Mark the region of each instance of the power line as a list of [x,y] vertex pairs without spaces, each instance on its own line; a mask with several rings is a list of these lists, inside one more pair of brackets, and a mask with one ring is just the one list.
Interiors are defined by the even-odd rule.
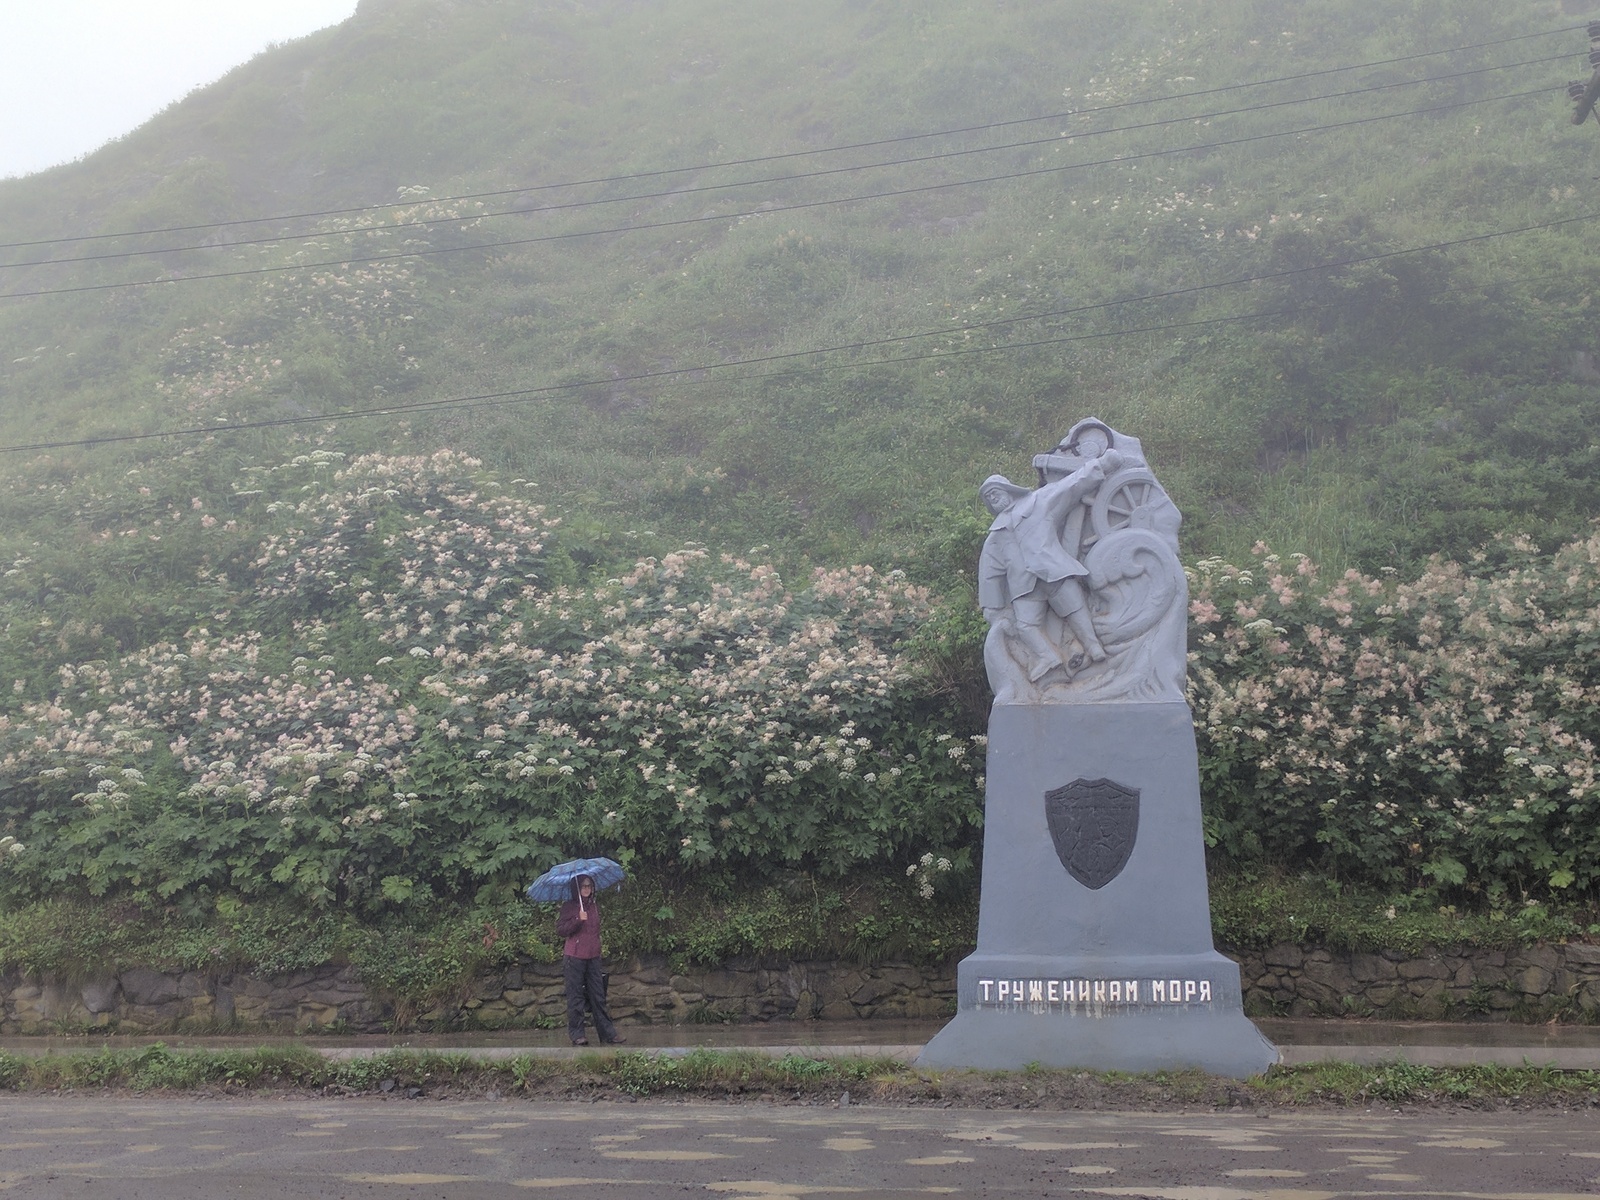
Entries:
[[999,182],[1230,147],[1283,137],[1300,136],[1507,100],[1523,99],[1546,94],[1548,87],[1520,92],[1447,103],[1428,107],[1247,136],[1196,145],[1120,155],[1106,159],[1004,173],[963,180],[952,180],[845,197],[770,206],[744,211],[449,247],[428,248],[375,255],[354,255],[308,263],[293,263],[167,278],[78,285],[0,293],[0,300],[29,298],[320,269],[345,268],[354,265],[424,258],[474,251],[496,250],[590,237],[618,235],[773,215],[841,204],[858,203],[927,192]]
[[1056,121],[1160,103],[1167,103],[1287,83],[1459,54],[1570,33],[1585,26],[1569,26],[1449,48],[1192,91],[1098,106],[822,148],[687,165],[649,171],[441,197],[429,197],[290,214],[4,243],[0,243],[0,250],[160,234],[192,232],[274,222],[306,220],[404,208],[419,202],[451,203],[543,191],[630,182],[676,174],[762,164],[872,148],[920,140],[983,132],[1042,121]]
[[[523,216],[693,195],[777,183],[792,183],[818,178],[918,164],[1060,143],[1066,134],[1052,136],[790,174],[642,193],[384,225],[267,236],[223,242],[157,247],[0,264],[0,270],[124,259],[156,255],[267,245],[295,240],[374,232],[391,233],[403,230],[466,224],[508,216]],[[1118,134],[1139,132],[1298,105],[1343,99],[1401,88],[1422,86],[1559,61],[1570,56],[1561,55],[1491,66],[1304,97],[1298,97],[1072,134],[1073,141]]]
[[[1561,227],[1600,218],[1600,212],[1589,213],[1391,251],[1356,256],[1332,262],[1217,281],[1142,296],[1083,305],[962,326],[704,364],[493,393],[378,406],[332,414],[314,414],[208,426],[198,426],[143,433],[0,446],[0,454],[29,453],[192,436],[205,436],[375,417],[447,412],[524,402],[543,396],[595,387],[650,381],[895,345],[931,337],[943,337],[1193,295],[1204,292],[1317,272],[1330,271],[1422,253],[1431,253],[1520,234]],[[821,364],[805,371],[857,368],[935,360],[978,353],[997,353],[1090,339],[1292,314],[1304,310],[1305,306],[1268,312],[1110,331],[1101,331],[985,347],[965,347],[864,363]],[[743,378],[770,378],[798,373],[788,370]]]

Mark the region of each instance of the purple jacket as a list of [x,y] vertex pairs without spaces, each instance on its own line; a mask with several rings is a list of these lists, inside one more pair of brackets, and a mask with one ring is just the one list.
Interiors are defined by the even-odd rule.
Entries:
[[[564,956],[582,959],[596,959],[601,957],[601,945],[600,932],[601,920],[597,897],[592,895],[586,902],[577,899],[578,881],[574,880],[573,888],[574,898],[563,903],[556,920],[556,934],[565,939]],[[580,905],[587,913],[587,920],[580,919]]]

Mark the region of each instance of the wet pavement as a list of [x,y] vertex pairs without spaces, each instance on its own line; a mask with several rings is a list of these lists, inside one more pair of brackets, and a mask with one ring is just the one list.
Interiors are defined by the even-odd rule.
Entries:
[[[1289,1064],[1331,1060],[1371,1062],[1399,1060],[1437,1066],[1477,1063],[1552,1066],[1568,1069],[1600,1069],[1600,1026],[1261,1019],[1256,1022]],[[174,1048],[238,1048],[302,1043],[332,1058],[345,1059],[375,1054],[393,1048],[462,1052],[493,1060],[525,1055],[563,1057],[581,1053],[568,1045],[563,1030],[526,1030],[434,1034],[277,1036],[119,1035],[0,1037],[0,1050],[26,1054],[65,1053],[163,1043]],[[909,1062],[943,1025],[944,1021],[882,1021],[846,1022],[775,1022],[742,1024],[625,1026],[627,1049],[683,1053],[693,1048],[762,1050],[777,1055],[889,1057]]]
[[411,1100],[209,1101],[0,1096],[0,1193],[38,1200],[176,1200],[392,1197],[396,1200],[484,1200],[566,1192],[592,1200],[648,1200],[669,1194],[745,1200],[916,1197],[1144,1197],[1153,1200],[1347,1200],[1397,1196],[1451,1200],[1579,1200],[1600,1190],[1600,1113],[1454,1115],[1374,1111],[1314,1115],[1037,1113],[875,1108],[840,1100],[824,1107],[718,1106],[655,1102],[547,1104]]

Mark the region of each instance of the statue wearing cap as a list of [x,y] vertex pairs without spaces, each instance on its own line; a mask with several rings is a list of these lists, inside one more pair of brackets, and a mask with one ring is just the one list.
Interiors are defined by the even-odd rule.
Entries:
[[1033,457],[1040,483],[1032,490],[993,474],[980,485],[979,496],[994,518],[979,563],[978,600],[991,629],[984,651],[997,704],[1181,698],[1184,658],[1186,587],[1176,556],[1179,515],[1150,472],[1137,439],[1117,432],[1093,417],[1078,422],[1053,450]]
[[[1090,571],[1063,545],[1062,534],[1069,512],[1105,479],[1106,470],[1120,466],[1120,456],[1109,450],[1103,457],[1091,459],[1066,476],[1029,491],[1001,475],[992,475],[980,486],[980,495],[994,518],[979,561],[979,603],[991,624],[1022,643],[1029,654],[1027,675],[1034,683],[1058,668],[1069,679],[1085,661],[1101,661],[1107,656],[1094,630],[1083,583]],[[1046,609],[1054,611],[1068,625],[1081,650],[1067,657],[1045,631]]]

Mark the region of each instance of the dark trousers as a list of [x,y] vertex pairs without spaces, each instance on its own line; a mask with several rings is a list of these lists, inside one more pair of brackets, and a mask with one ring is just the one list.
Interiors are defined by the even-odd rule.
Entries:
[[574,1042],[585,1037],[585,1008],[592,1014],[598,1035],[603,1042],[613,1042],[617,1036],[617,1031],[609,1015],[606,1004],[605,982],[602,973],[602,960],[598,957],[588,959],[564,956],[564,976],[567,1010],[568,1037]]

